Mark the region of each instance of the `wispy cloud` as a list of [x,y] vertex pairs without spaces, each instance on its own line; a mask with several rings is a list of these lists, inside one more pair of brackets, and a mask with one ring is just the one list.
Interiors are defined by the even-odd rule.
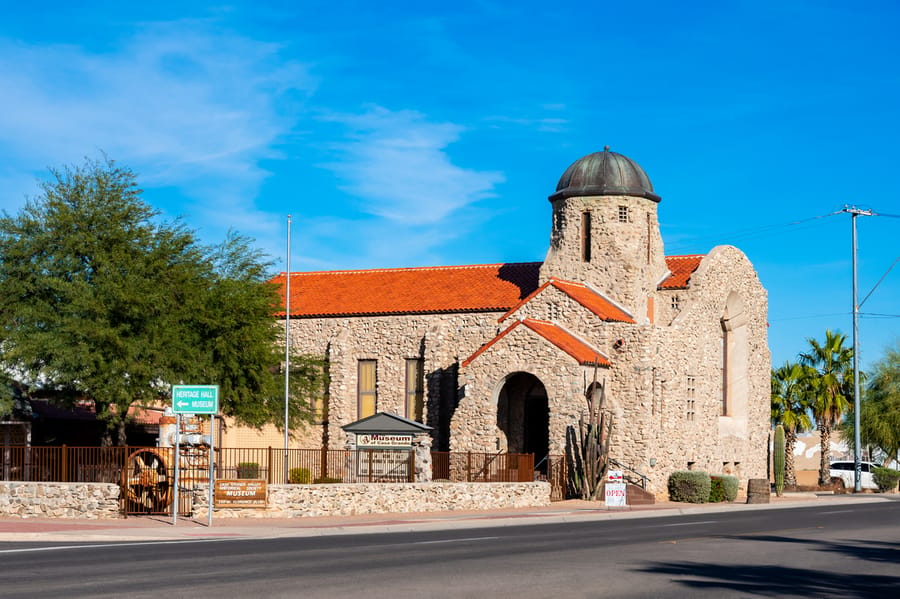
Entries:
[[333,147],[341,160],[322,165],[333,171],[343,182],[342,189],[360,199],[359,209],[398,224],[411,225],[432,225],[446,219],[452,212],[494,195],[493,188],[505,179],[500,172],[467,169],[454,164],[447,152],[447,147],[458,139],[465,129],[457,124],[429,122],[424,115],[414,111],[391,111],[382,107],[374,107],[362,114],[346,115],[331,115],[326,118],[343,124],[349,129],[348,140]]
[[[276,104],[288,97],[300,101],[316,87],[303,64],[283,60],[279,46],[215,29],[214,24],[198,20],[144,24],[118,42],[113,51],[96,52],[74,45],[35,45],[0,38],[0,142],[0,156],[5,164],[0,175],[8,183],[16,173],[42,174],[44,167],[79,162],[83,156],[95,156],[100,150],[137,171],[144,188],[177,186],[186,205],[162,207],[172,215],[191,211],[191,220],[225,226],[237,222],[253,236],[273,228],[267,216],[259,213],[252,203],[267,172],[259,166],[262,160],[278,157],[273,148],[294,124]],[[22,202],[22,192],[6,187],[0,199],[2,208],[12,209]]]

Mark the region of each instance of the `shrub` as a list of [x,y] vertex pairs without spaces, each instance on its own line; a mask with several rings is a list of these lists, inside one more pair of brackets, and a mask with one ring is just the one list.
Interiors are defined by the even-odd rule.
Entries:
[[289,472],[289,484],[309,484],[311,477],[309,469],[305,468],[292,468]]
[[712,503],[725,501],[725,488],[723,480],[716,476],[710,476],[710,491],[708,501]]
[[259,464],[255,462],[241,462],[237,464],[237,478],[242,479],[255,479],[259,478]]
[[341,478],[327,477],[319,477],[312,482],[315,484],[334,484],[343,482]]
[[701,471],[676,471],[669,476],[668,483],[669,499],[673,501],[695,503],[704,503],[709,499],[711,483],[709,474]]
[[881,492],[885,492],[895,490],[898,486],[898,481],[900,481],[900,471],[883,467],[874,467],[872,471],[874,481]]
[[709,502],[724,501],[732,502],[736,499],[739,487],[739,481],[736,476],[725,474],[719,475],[710,475],[711,486]]

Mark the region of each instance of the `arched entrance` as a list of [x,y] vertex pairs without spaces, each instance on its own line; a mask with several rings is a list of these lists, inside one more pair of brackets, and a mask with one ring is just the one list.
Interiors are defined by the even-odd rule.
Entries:
[[507,451],[511,453],[533,453],[535,457],[535,465],[539,464],[547,455],[549,450],[549,410],[546,390],[542,382],[531,373],[519,372],[508,376],[501,389],[498,396],[497,427],[505,433],[507,441]]

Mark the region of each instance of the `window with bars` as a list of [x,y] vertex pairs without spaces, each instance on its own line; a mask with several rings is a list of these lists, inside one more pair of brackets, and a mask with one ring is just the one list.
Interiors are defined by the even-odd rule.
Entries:
[[630,222],[629,206],[624,205],[618,205],[618,221],[621,223],[626,223]]
[[695,407],[696,395],[696,381],[694,376],[688,376],[686,383],[686,406],[685,419],[690,422],[694,422],[696,413]]
[[678,295],[673,295],[671,298],[671,308],[676,312],[680,310],[680,299]]
[[377,397],[376,388],[376,360],[359,360],[358,365],[358,418],[361,419],[376,414],[376,401]]
[[406,359],[406,418],[420,422],[424,422],[424,359],[420,358]]

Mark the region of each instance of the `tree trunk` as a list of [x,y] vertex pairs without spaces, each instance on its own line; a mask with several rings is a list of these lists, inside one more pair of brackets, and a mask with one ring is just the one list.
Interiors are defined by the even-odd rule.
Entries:
[[820,440],[820,454],[819,485],[822,486],[829,485],[831,481],[830,470],[830,438],[831,426],[826,424],[819,424]]
[[792,430],[785,430],[785,477],[784,482],[785,486],[797,486],[794,459],[794,450],[796,439],[796,432]]

